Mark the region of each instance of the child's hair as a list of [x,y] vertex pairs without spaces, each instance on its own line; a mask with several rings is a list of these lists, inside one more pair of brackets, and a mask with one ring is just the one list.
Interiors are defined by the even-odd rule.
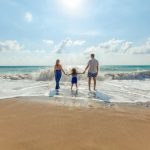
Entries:
[[76,75],[77,73],[77,72],[76,68],[72,68],[72,75]]

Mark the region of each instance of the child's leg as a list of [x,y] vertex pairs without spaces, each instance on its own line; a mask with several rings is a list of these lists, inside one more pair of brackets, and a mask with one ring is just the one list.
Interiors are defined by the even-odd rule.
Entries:
[[76,82],[76,90],[78,90],[78,86]]
[[73,85],[72,83],[71,86],[71,90],[72,92]]

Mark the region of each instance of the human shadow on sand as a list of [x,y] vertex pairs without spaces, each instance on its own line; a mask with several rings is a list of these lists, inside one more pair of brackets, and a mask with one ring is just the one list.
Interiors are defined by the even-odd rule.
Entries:
[[96,99],[98,99],[104,101],[106,103],[112,103],[110,101],[111,97],[107,95],[106,94],[101,92],[102,91],[96,91],[96,97],[95,95]]

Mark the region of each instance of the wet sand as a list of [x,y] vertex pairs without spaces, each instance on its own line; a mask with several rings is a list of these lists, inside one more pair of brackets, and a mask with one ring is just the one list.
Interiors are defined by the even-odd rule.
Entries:
[[149,107],[134,105],[133,106],[127,105],[115,105],[111,107],[105,107],[103,104],[98,107],[93,107],[89,105],[89,107],[72,107],[62,106],[45,102],[28,101],[33,97],[28,97],[26,98],[15,98],[4,100],[0,100],[0,149],[3,150],[150,150],[150,109]]

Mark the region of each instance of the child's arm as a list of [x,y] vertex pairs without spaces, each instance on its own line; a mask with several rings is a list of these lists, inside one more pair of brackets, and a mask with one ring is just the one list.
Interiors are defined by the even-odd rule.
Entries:
[[68,76],[73,75],[71,74],[65,74]]
[[84,74],[84,72],[80,73],[76,73],[79,74]]

